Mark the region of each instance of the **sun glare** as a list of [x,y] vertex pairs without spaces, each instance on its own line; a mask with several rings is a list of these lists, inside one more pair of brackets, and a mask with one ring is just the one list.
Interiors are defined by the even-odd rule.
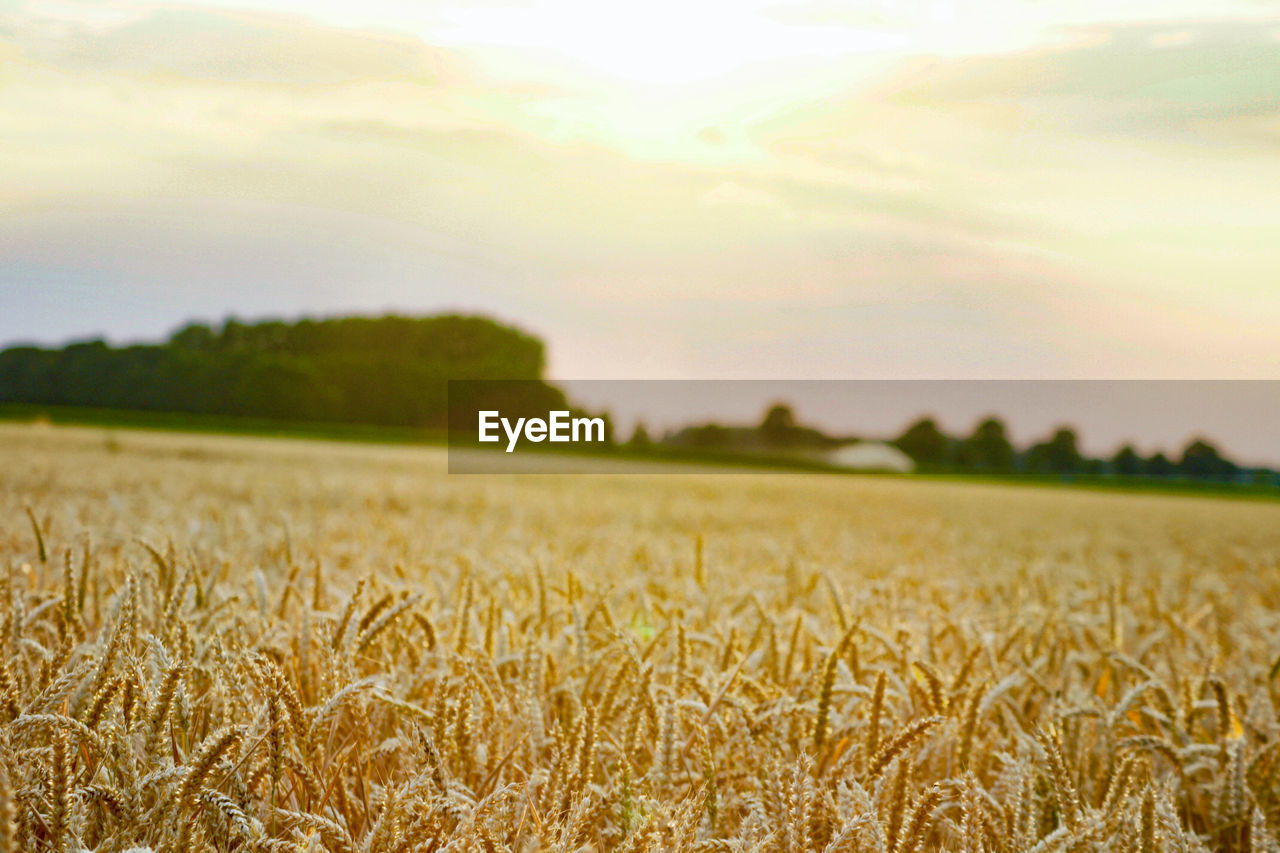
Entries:
[[568,0],[535,4],[520,8],[457,8],[446,13],[450,24],[438,32],[439,37],[455,44],[509,48],[526,53],[525,60],[560,64],[580,75],[583,83],[621,84],[633,88],[663,90],[698,87],[740,75],[757,73],[768,68],[896,49],[905,46],[904,35],[863,28],[785,25],[749,3],[720,0],[697,3],[668,0],[625,6]]

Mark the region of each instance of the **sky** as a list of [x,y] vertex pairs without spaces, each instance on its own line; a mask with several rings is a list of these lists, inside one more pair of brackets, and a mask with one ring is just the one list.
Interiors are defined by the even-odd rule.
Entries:
[[554,378],[1280,378],[1280,2],[1251,0],[911,0],[655,0],[631,4],[578,0],[249,1],[159,4],[126,0],[0,0],[0,343],[156,339],[190,319],[455,310],[487,312],[546,340]]

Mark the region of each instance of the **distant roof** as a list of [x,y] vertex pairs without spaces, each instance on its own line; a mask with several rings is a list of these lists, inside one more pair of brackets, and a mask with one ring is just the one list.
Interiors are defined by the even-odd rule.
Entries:
[[900,450],[886,443],[869,441],[844,445],[824,454],[824,458],[830,465],[853,470],[878,471],[909,473],[914,470],[914,461]]

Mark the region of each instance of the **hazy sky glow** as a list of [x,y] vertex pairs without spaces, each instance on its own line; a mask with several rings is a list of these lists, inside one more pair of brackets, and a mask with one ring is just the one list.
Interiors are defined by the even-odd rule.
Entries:
[[0,0],[0,341],[159,337],[188,318],[453,309],[488,311],[547,339],[557,377],[1280,377],[1280,13],[1273,2],[976,0],[972,2],[850,2],[846,0],[668,0],[631,4],[545,0],[475,2],[268,0],[194,4]]

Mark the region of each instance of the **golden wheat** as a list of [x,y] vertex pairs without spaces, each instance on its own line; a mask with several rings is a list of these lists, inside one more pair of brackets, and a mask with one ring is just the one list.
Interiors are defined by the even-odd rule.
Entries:
[[821,476],[447,477],[437,451],[127,433],[108,443],[91,430],[0,428],[0,851],[320,851],[415,853],[440,850],[824,851],[1277,851],[1280,802],[1280,504]]

